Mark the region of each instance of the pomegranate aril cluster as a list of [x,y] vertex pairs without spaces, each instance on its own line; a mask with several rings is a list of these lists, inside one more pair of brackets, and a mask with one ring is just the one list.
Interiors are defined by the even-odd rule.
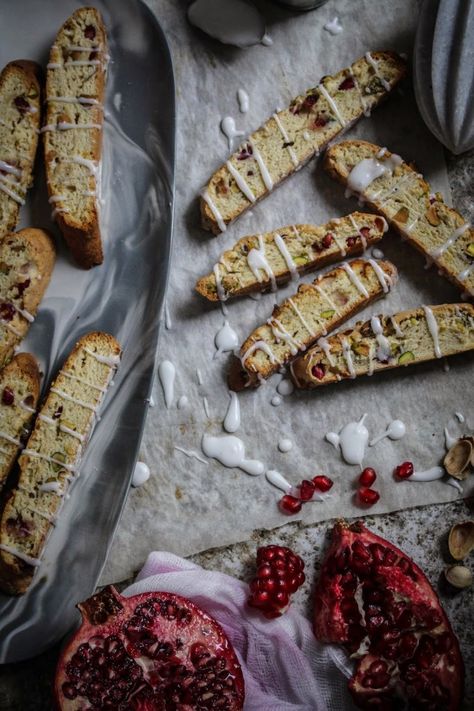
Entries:
[[302,507],[302,503],[311,501],[315,493],[324,493],[330,490],[333,485],[333,481],[328,477],[324,475],[317,475],[310,480],[304,479],[295,490],[294,494],[287,494],[283,496],[279,503],[280,509],[287,514],[294,514],[299,512]]
[[250,584],[250,595],[248,599],[249,606],[259,609],[265,617],[269,619],[281,616],[286,610],[290,603],[290,596],[305,582],[304,567],[304,561],[287,547],[272,545],[257,549],[257,572]]

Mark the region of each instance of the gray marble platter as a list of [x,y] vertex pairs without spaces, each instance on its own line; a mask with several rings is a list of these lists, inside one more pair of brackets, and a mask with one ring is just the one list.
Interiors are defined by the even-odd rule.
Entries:
[[[108,30],[110,58],[105,117],[102,187],[102,221],[105,255],[104,264],[87,272],[73,265],[50,218],[41,160],[37,166],[35,184],[22,211],[22,227],[29,225],[53,230],[58,247],[58,259],[48,291],[22,348],[33,353],[42,365],[44,389],[77,339],[90,330],[104,330],[113,334],[123,346],[123,358],[80,469],[81,476],[74,486],[47,544],[41,565],[27,594],[17,598],[0,595],[0,662],[13,662],[36,655],[61,638],[76,620],[75,603],[89,596],[95,588],[127,494],[146,415],[170,256],[173,210],[175,135],[175,103],[173,69],[166,40],[153,14],[138,0],[96,0],[95,5],[102,13]],[[45,66],[55,34],[67,17],[83,3],[73,0],[18,0],[0,5],[1,44],[0,65],[19,58],[33,59]]]

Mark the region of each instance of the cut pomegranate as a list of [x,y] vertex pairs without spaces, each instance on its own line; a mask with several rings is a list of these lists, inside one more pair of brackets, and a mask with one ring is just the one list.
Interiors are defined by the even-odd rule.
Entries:
[[395,475],[400,478],[404,479],[408,478],[413,474],[414,470],[414,466],[412,462],[406,461],[396,467],[395,471]]
[[242,709],[244,696],[244,682],[237,658],[224,632],[215,620],[189,600],[174,594],[163,592],[146,593],[128,598],[121,597],[111,585],[78,606],[83,618],[82,624],[62,653],[56,672],[55,689],[58,708],[64,711],[78,711],[83,708],[120,711],[163,711],[170,709],[189,711],[196,709],[224,709],[234,711]]
[[370,506],[375,504],[379,500],[380,494],[375,490],[367,487],[363,487],[358,490],[358,494],[359,502],[364,505],[368,505]]
[[395,546],[367,530],[360,521],[350,525],[340,522],[334,527],[331,546],[323,563],[315,591],[314,628],[316,637],[323,642],[343,644],[357,663],[349,688],[359,708],[389,711],[402,707],[401,698],[405,699],[407,708],[437,711],[454,711],[458,708],[462,694],[464,671],[458,643],[435,592],[421,570]]
[[318,475],[313,478],[312,481],[317,489],[322,492],[326,492],[330,490],[333,485],[333,481],[328,477],[324,475]]
[[264,616],[270,619],[281,616],[290,605],[290,595],[295,592],[305,581],[304,568],[304,561],[287,547],[273,545],[257,548],[257,574],[250,584],[251,593],[247,601],[249,605],[260,610]]
[[293,514],[298,513],[301,509],[302,505],[300,499],[295,497],[291,495],[284,495],[281,499],[279,503],[280,508],[284,513]]
[[364,487],[370,487],[375,481],[377,476],[375,470],[370,467],[366,467],[362,472],[359,478],[359,483]]
[[323,380],[325,373],[325,368],[323,364],[317,364],[312,367],[311,372],[313,376],[314,377],[319,380]]
[[5,405],[10,406],[14,404],[14,393],[12,389],[8,387],[5,387],[2,394],[2,403]]

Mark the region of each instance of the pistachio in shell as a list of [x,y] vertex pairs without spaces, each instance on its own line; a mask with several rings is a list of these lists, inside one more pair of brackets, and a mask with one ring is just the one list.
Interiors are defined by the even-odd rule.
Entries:
[[472,436],[464,436],[461,438],[463,441],[467,441],[471,443],[472,449],[471,455],[471,459],[470,463],[473,468],[474,466],[474,437]]
[[450,531],[448,539],[448,545],[451,556],[456,560],[461,560],[468,556],[470,552],[474,547],[474,520],[467,520],[453,525]]
[[473,581],[473,577],[472,573],[469,569],[464,566],[455,565],[449,567],[445,569],[444,573],[447,580],[452,586],[461,589],[463,589],[471,586]]
[[448,474],[458,479],[463,480],[467,478],[472,455],[473,448],[471,442],[466,439],[459,439],[448,451],[444,459],[444,466]]

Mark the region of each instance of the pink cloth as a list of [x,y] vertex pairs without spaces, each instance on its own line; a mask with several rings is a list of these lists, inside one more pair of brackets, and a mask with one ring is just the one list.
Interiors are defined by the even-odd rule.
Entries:
[[238,656],[243,670],[246,690],[244,711],[351,711],[356,709],[347,690],[347,677],[351,673],[344,653],[336,647],[319,644],[314,637],[309,621],[291,608],[280,618],[269,620],[247,606],[248,585],[225,574],[205,570],[189,561],[166,552],[153,552],[149,556],[135,583],[124,591],[126,597],[148,591],[169,591],[189,598],[206,611],[222,625]]

